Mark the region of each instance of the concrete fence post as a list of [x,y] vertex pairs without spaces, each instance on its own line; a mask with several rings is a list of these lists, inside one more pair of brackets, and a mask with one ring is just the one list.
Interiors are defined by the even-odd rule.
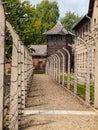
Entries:
[[24,57],[25,62],[24,60],[25,63],[23,64],[25,65],[24,67],[25,71],[24,69],[25,75],[24,74],[25,79],[25,83],[24,81],[25,87],[25,99],[27,96],[27,52],[25,47],[24,50],[24,54],[25,52]]
[[68,57],[68,65],[67,72],[68,70],[67,75],[67,86],[69,90],[70,88],[70,55],[69,51],[65,48],[62,49],[67,53]]
[[51,57],[53,61],[53,66],[54,78],[53,78],[55,81],[56,77],[56,61],[54,56],[52,54]]
[[22,77],[21,70],[22,72],[22,67],[21,60],[22,62],[21,55],[21,42],[19,38],[18,43],[18,108],[19,112],[18,110],[19,114],[19,118],[21,116],[22,110],[21,112],[22,107],[21,109],[22,105],[21,102],[22,104],[22,99],[21,101],[22,97],[21,98],[22,90],[22,84],[21,79],[22,81]]
[[19,46],[18,42],[19,38],[15,31],[14,29],[13,31],[13,28],[10,23],[6,22],[6,26],[7,26],[12,36],[13,42],[12,58],[12,62],[11,73],[11,80],[10,95],[10,109],[9,113],[10,117],[10,127],[9,125],[10,130],[18,130],[18,55],[19,57],[18,48],[19,47],[18,44]]
[[77,62],[78,58],[77,57],[77,52],[75,47],[74,56],[74,93],[77,94]]
[[62,84],[64,87],[64,82],[65,70],[65,57],[63,53],[59,50],[57,52],[61,54],[63,60],[62,67]]
[[86,86],[86,102],[90,103],[90,46],[88,44],[87,51],[87,73]]
[[24,63],[25,65],[24,61],[25,63],[24,54],[24,46],[22,42],[21,43],[21,62],[22,66],[21,77],[21,85],[22,89],[21,92],[22,90],[21,95],[22,105],[22,109],[26,108],[25,107],[25,67]]
[[0,130],[3,130],[3,114],[4,104],[3,106],[4,98],[4,78],[5,68],[4,70],[5,66],[4,68],[5,64],[4,66],[5,58],[5,17],[4,10],[2,5],[1,0],[0,1]]
[[96,47],[95,54],[95,75],[94,88],[94,107],[97,108],[98,108],[98,35],[95,40],[95,49]]
[[60,67],[61,69],[60,64],[60,58],[57,53],[56,55],[55,53],[55,55],[58,59],[58,65],[57,69],[58,73],[58,77],[57,80],[59,84],[60,82]]

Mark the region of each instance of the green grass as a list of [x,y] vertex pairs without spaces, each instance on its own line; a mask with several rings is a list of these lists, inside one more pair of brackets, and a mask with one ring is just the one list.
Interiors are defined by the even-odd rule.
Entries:
[[[85,97],[86,91],[86,85],[78,84],[77,89],[77,93],[84,97]],[[90,99],[93,103],[94,99],[94,86],[90,86]]]
[[45,72],[39,71],[35,72],[33,73],[35,74],[45,74]]
[[85,85],[79,84],[77,86],[77,93],[82,96],[85,97],[86,87]]
[[94,86],[90,86],[90,100],[93,101],[94,101]]
[[[73,74],[70,74],[70,81],[74,80],[74,78]],[[64,80],[67,81],[67,76],[64,76]],[[62,75],[60,75],[60,80],[62,80]]]
[[[78,93],[80,97],[81,96],[84,100],[86,93],[86,85],[80,84],[78,84],[77,87],[77,95]],[[90,86],[90,99],[92,103],[94,100],[94,86]],[[70,81],[73,81],[74,79],[74,74],[72,72],[70,75]],[[74,85],[70,84],[70,90],[73,91],[74,89]],[[67,81],[67,76],[64,76],[64,80]],[[62,82],[62,75],[60,75],[60,79]]]
[[[77,93],[83,98],[85,98],[86,90],[86,85],[80,84],[78,84],[77,87]],[[93,102],[94,100],[94,86],[90,86],[90,101]],[[71,85],[70,83],[70,90],[74,91],[72,90],[74,90],[74,85]]]
[[70,90],[74,90],[74,85],[70,84]]

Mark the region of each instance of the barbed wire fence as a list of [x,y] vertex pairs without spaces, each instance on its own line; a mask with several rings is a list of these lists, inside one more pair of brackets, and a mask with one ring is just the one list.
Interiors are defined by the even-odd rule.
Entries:
[[[98,24],[97,24],[93,26],[91,32],[86,33],[83,40],[82,38],[76,36],[74,47],[70,45],[74,51],[74,73],[71,73],[70,59],[71,55],[67,49],[65,48],[67,55],[65,55],[64,52],[64,48],[61,49],[63,50],[58,50],[52,55],[48,57],[46,65],[46,74],[48,74],[58,83],[69,90],[70,90],[75,94],[82,98],[85,102],[92,105],[96,108],[98,108]],[[68,60],[67,65],[68,67],[66,72],[66,60],[65,62],[66,57],[67,56]],[[56,56],[54,55],[58,55],[58,58]],[[59,70],[58,71],[58,72],[55,71]],[[59,78],[54,78],[57,77]],[[59,60],[57,59],[59,58]]]
[[[0,0],[0,130],[4,130],[2,129],[9,130],[19,130],[20,128],[19,121],[20,121],[23,114],[23,111],[25,107],[26,99],[30,91],[31,86],[32,82],[33,74],[33,65],[32,56],[31,56],[29,51],[28,50],[24,45],[21,40],[19,36],[14,29],[10,23],[6,21],[5,23],[5,16],[4,9],[2,5],[2,3]],[[6,69],[5,67],[6,63],[5,56],[5,37],[6,39],[5,30],[5,26],[6,26],[10,34],[11,34],[13,43],[12,48],[11,67],[11,72],[10,76],[7,76],[10,78],[5,78],[7,77],[5,74]]]
[[4,77],[5,71],[4,67],[6,66],[4,66],[5,58],[4,59],[5,52],[4,54],[5,48],[4,50],[5,42],[5,19],[4,10],[2,5],[1,0],[0,1],[0,130],[4,129],[3,128],[3,123],[4,111],[3,113],[4,109],[4,104],[3,106],[4,100]]
[[6,25],[9,30],[10,34],[11,33],[13,41],[13,45],[12,58],[11,75],[11,79],[10,94],[10,100],[9,117],[9,122],[8,126],[10,130],[14,130],[12,129],[18,130],[19,128],[19,122],[23,113],[23,109],[25,108],[26,97],[27,97],[30,90],[31,85],[32,81],[33,71],[33,63],[32,58],[27,49],[23,44],[19,37],[9,22],[6,22]]

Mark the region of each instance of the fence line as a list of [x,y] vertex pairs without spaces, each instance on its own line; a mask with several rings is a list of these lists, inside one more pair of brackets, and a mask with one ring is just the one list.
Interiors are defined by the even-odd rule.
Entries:
[[9,126],[10,130],[14,130],[12,129],[18,130],[19,128],[19,123],[18,123],[21,118],[22,114],[22,111],[25,107],[25,98],[28,94],[32,82],[33,66],[32,58],[29,53],[27,49],[23,44],[19,37],[9,22],[6,22],[6,25],[8,29],[12,36],[13,43],[12,60],[11,74],[11,78],[10,95],[10,109],[9,113],[10,115]]
[[[60,76],[60,80],[57,78],[58,79],[52,77],[52,78],[63,86],[72,91],[77,95],[78,95],[86,102],[93,105],[96,108],[98,108],[98,31],[95,25],[95,30],[93,26],[93,30],[90,35],[89,32],[86,35],[90,37],[89,39],[87,36],[88,40],[88,41],[78,37],[76,37],[75,44],[76,45],[72,46],[70,45],[74,51],[74,73],[72,73],[70,74],[71,69],[70,66],[70,55],[71,55],[67,49],[62,48],[62,50],[57,50],[56,53],[55,53],[49,57],[48,56],[46,67],[46,71],[51,77],[52,73],[49,72],[54,72],[54,70],[56,70],[60,71],[60,73],[54,73],[57,75],[53,77],[56,77]],[[51,60],[53,56],[54,58],[57,54],[60,60],[60,65],[54,60]],[[66,68],[65,63],[66,65],[65,60],[68,56],[68,66],[67,73],[65,69]],[[66,56],[64,53],[64,49],[67,54]],[[59,70],[59,66],[60,66],[61,69]],[[51,66],[53,66],[55,65],[55,68]],[[51,62],[56,62],[54,63]],[[66,83],[67,81],[67,85]],[[94,35],[95,34],[97,35]]]
[[5,47],[4,49],[5,43],[5,17],[3,7],[1,1],[1,0],[0,1],[0,130],[4,129],[3,128],[3,118],[4,114],[3,113],[4,107],[3,102],[4,104],[4,74],[5,72],[4,67],[5,57],[4,59],[5,51]]

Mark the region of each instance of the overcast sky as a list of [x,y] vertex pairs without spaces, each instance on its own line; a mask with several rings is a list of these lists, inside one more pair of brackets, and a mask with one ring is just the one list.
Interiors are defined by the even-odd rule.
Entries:
[[[60,13],[60,17],[64,17],[64,16],[66,12],[67,11],[72,10],[70,11],[76,12],[74,13],[81,15],[79,16],[84,15],[87,13],[89,4],[89,0],[56,0],[55,1],[57,1],[59,6]],[[29,0],[30,2],[33,6],[41,2],[41,0]],[[51,0],[49,1],[54,1],[54,0]]]

